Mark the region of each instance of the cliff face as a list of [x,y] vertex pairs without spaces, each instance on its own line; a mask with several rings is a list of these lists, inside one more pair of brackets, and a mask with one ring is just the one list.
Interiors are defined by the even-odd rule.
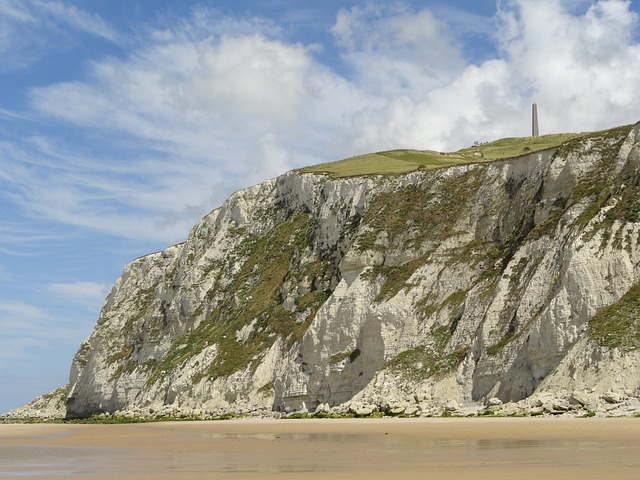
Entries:
[[81,347],[71,368],[67,413],[71,418],[124,410],[159,412],[171,408],[217,413],[267,410],[290,411],[343,404],[353,400],[385,407],[391,402],[413,404],[425,411],[455,402],[459,405],[483,403],[494,396],[507,403],[552,393],[557,398],[583,392],[597,400],[600,396],[640,397],[640,284],[640,126],[610,130],[568,142],[557,148],[508,160],[414,172],[406,175],[333,179],[324,175],[293,172],[236,193],[194,227],[186,242],[128,263],[105,303],[94,331]]

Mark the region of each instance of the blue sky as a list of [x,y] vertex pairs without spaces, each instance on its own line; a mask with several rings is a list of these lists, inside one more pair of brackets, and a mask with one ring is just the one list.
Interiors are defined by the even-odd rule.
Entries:
[[479,141],[530,134],[530,103],[538,103],[541,133],[596,130],[640,121],[640,49],[638,4],[620,0],[380,1],[376,2],[281,0],[270,1],[44,0],[0,0],[0,373],[0,413],[14,408],[66,382],[71,358],[96,321],[104,299],[127,261],[186,239],[190,227],[234,191],[301,166],[339,159],[360,153],[396,148],[455,150]]

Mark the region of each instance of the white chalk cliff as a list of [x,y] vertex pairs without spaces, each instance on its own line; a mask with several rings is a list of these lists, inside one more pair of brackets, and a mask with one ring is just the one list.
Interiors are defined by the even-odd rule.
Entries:
[[82,417],[108,412],[134,411],[152,414],[170,410],[211,414],[344,408],[351,403],[389,410],[398,405],[415,413],[539,399],[613,404],[640,397],[640,125],[588,135],[555,148],[511,159],[395,175],[333,179],[328,175],[293,172],[236,193],[193,228],[186,242],[130,262],[106,300],[94,330],[72,361],[67,416]]

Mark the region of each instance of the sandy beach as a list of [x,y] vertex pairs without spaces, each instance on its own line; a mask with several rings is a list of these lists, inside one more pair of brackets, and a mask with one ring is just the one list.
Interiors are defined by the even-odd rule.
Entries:
[[640,475],[640,419],[566,418],[455,418],[445,419],[244,420],[209,422],[178,422],[115,425],[0,425],[0,478],[179,479],[213,478],[220,479],[351,479],[358,478],[389,479],[445,478],[450,479],[571,479],[638,479]]

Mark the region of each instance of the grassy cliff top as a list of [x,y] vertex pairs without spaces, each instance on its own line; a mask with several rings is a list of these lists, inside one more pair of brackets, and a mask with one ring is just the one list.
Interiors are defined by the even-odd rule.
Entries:
[[400,174],[409,172],[419,169],[433,169],[466,163],[485,162],[516,157],[534,152],[557,147],[563,143],[586,134],[565,133],[567,134],[553,134],[536,137],[508,138],[463,149],[456,152],[446,153],[427,150],[394,150],[361,155],[334,162],[326,163],[300,169],[301,173],[326,173],[336,178],[363,175],[392,174]]

